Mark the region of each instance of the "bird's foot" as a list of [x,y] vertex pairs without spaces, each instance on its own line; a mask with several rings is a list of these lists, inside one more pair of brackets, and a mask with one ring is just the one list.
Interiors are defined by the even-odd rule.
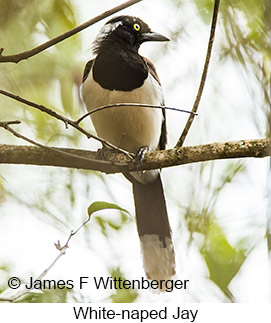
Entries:
[[108,156],[110,155],[111,157],[113,150],[107,147],[108,146],[103,146],[103,147],[98,149],[97,151],[97,155],[98,159],[107,160],[108,160]]
[[141,166],[145,156],[146,152],[150,151],[148,146],[143,146],[141,147],[136,151],[135,156],[136,162],[138,167],[140,167]]

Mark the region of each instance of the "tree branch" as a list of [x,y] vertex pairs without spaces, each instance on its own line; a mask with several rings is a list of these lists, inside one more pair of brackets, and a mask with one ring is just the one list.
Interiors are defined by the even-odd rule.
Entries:
[[159,105],[155,105],[136,103],[114,103],[116,104],[111,104],[103,106],[96,108],[85,114],[77,120],[75,122],[78,124],[87,117],[93,114],[102,110],[108,109],[116,107],[125,107],[130,108],[137,107],[141,108],[160,109],[171,110],[171,111],[187,113],[191,114],[192,113],[197,115],[198,114],[187,110],[176,108],[165,106]]
[[163,151],[147,152],[140,168],[134,160],[130,160],[126,155],[109,152],[106,155],[107,160],[102,160],[97,152],[83,150],[63,148],[56,148],[68,154],[84,158],[70,158],[64,155],[54,152],[54,150],[49,150],[37,147],[27,146],[0,145],[0,164],[17,164],[36,165],[51,166],[93,170],[109,173],[123,173],[132,171],[143,170],[156,169],[192,163],[223,159],[242,158],[259,158],[271,156],[271,138],[266,139],[244,140],[220,143],[213,143],[204,145],[180,147]]
[[[62,256],[65,255],[66,251],[69,247],[69,243],[72,237],[78,233],[90,220],[91,218],[89,214],[88,218],[75,230],[72,230],[66,242],[62,247],[59,240],[55,245],[59,253],[58,255],[53,261],[35,280],[36,281],[42,280],[43,278],[53,267]],[[19,291],[15,294],[13,296],[7,297],[0,297],[0,302],[13,302],[31,292],[34,288],[28,289],[30,288],[24,288],[23,290]]]
[[[33,145],[41,148],[47,151],[51,151],[52,152],[56,155],[60,155],[65,158],[73,159],[76,161],[81,160],[81,162],[88,164],[89,160],[90,159],[74,154],[72,154],[68,152],[58,148],[46,146],[35,141],[19,133],[10,127],[10,125],[16,124],[20,124],[21,122],[17,120],[13,121],[8,121],[0,122],[0,126],[8,131],[18,138],[19,138]],[[133,158],[128,152],[126,156],[130,158],[130,159],[134,159]]]
[[[81,117],[78,120],[74,121],[64,116],[45,106],[26,99],[7,91],[0,89],[0,94],[8,97],[14,100],[27,105],[51,116],[63,122],[67,129],[69,125],[76,129],[80,132],[87,136],[88,140],[90,138],[95,139],[99,141],[103,144],[119,152],[123,153],[132,159],[131,154],[122,149],[95,135],[90,133],[78,125],[88,116],[99,111],[115,107],[122,107],[133,108],[138,107],[156,109],[164,109],[171,110],[176,112],[180,112],[196,114],[196,113],[181,109],[178,109],[170,107],[154,105],[143,104],[133,103],[124,103],[112,104],[99,107],[85,114]],[[7,122],[0,122],[0,126],[5,128],[16,136],[21,138],[31,143],[39,146],[43,146],[43,145],[36,143],[25,137],[17,133],[8,126],[15,123],[12,120]],[[14,121],[16,123],[20,123],[20,121]]]
[[[103,144],[119,152],[123,153],[129,157],[130,155],[129,153],[122,149],[95,135],[90,133],[78,125],[80,120],[81,122],[80,118],[79,121],[74,121],[68,118],[63,116],[56,112],[43,105],[38,104],[34,102],[13,94],[4,90],[0,89],[0,94],[1,94],[10,98],[16,101],[20,102],[47,114],[61,121],[65,124],[66,128],[70,125],[74,128],[76,129],[83,134],[87,136],[87,139],[92,138],[99,141]],[[10,124],[10,122],[7,123]],[[16,122],[19,123],[21,122]]]
[[205,62],[199,87],[197,95],[192,109],[193,114],[192,112],[190,115],[183,131],[175,147],[181,147],[183,144],[186,137],[191,126],[197,111],[200,102],[204,87],[207,75],[213,45],[215,34],[217,19],[220,1],[221,0],[215,0],[213,14],[209,40],[206,56]]
[[4,50],[2,47],[0,50],[0,63],[7,62],[18,63],[23,60],[27,59],[38,54],[43,51],[49,48],[79,32],[88,27],[109,16],[139,2],[143,0],[130,0],[126,2],[109,10],[108,10],[101,14],[74,28],[48,41],[28,51],[23,52],[18,54],[2,56]]

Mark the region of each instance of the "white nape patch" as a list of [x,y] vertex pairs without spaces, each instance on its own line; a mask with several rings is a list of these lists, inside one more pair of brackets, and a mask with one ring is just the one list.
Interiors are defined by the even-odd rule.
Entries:
[[165,237],[165,247],[160,239],[158,235],[153,234],[147,235],[147,234],[140,237],[141,249],[142,251],[144,268],[148,279],[161,281],[162,280],[168,280],[172,278],[175,274],[175,260],[174,249],[170,237]]
[[106,38],[108,35],[109,34],[115,30],[121,25],[124,24],[120,21],[118,21],[114,23],[108,23],[104,25],[101,29],[94,42],[94,47],[95,45],[95,44],[99,44],[102,40]]

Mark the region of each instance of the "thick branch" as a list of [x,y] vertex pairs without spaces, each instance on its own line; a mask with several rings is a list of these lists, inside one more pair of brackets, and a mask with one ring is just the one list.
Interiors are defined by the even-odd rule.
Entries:
[[145,158],[141,167],[122,154],[107,152],[107,160],[101,160],[99,154],[91,151],[62,148],[56,148],[56,149],[84,158],[69,158],[67,155],[58,153],[53,150],[44,149],[39,147],[6,145],[0,145],[0,164],[20,164],[35,165],[52,166],[74,168],[101,171],[107,173],[113,173],[133,171],[137,170],[162,168],[192,163],[223,159],[252,157],[257,158],[271,156],[271,139],[260,139],[256,140],[242,140],[233,142],[217,143],[195,146],[180,147],[163,151],[158,151],[146,153]]
[[4,56],[2,53],[4,49],[2,47],[0,50],[0,62],[8,62],[17,63],[21,61],[29,58],[36,55],[41,52],[66,39],[88,27],[109,16],[143,0],[130,0],[103,13],[72,29],[34,48],[31,50],[27,51],[17,54]]

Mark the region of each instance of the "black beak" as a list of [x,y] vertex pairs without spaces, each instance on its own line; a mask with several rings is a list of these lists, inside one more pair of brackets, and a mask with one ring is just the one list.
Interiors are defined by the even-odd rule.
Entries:
[[154,32],[147,32],[149,33],[145,33],[141,34],[141,40],[142,42],[149,41],[169,41],[170,39],[166,37],[161,34]]

